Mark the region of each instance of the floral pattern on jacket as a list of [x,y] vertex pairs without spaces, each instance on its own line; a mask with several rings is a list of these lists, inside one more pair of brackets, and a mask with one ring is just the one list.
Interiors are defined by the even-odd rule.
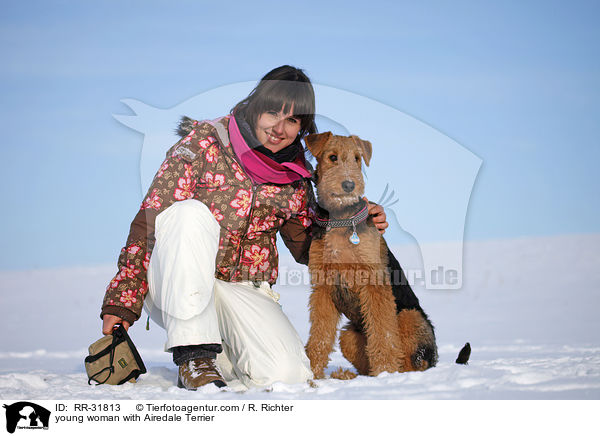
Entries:
[[304,179],[285,185],[265,184],[255,185],[246,174],[229,144],[223,144],[219,139],[214,123],[221,123],[226,129],[230,117],[224,117],[213,122],[194,122],[192,131],[175,144],[168,152],[165,160],[158,171],[142,203],[140,210],[132,222],[126,246],[121,251],[118,262],[118,271],[107,287],[101,315],[109,314],[118,316],[132,323],[140,317],[144,298],[148,290],[147,271],[154,243],[154,228],[156,217],[176,201],[196,199],[207,205],[220,226],[219,250],[216,261],[215,277],[225,281],[266,281],[272,284],[276,282],[278,271],[278,256],[275,236],[278,231],[298,262],[306,263],[310,236],[311,219],[307,199],[312,193],[310,182]]

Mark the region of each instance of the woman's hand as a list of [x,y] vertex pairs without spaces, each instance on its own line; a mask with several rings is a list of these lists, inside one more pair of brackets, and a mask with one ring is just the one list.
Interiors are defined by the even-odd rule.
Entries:
[[368,204],[368,211],[369,215],[371,215],[373,222],[380,233],[380,234],[384,234],[386,228],[390,225],[386,220],[386,215],[383,207],[377,204],[369,202],[367,198],[363,196],[363,198]]
[[121,324],[125,328],[126,332],[130,326],[130,323],[117,316],[105,314],[103,317],[103,321],[102,332],[104,335],[108,335],[112,333],[114,329],[116,324]]

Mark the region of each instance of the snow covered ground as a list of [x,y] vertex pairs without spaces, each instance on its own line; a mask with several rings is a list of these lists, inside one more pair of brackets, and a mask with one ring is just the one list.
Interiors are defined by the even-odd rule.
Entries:
[[[432,291],[414,287],[423,307],[435,324],[440,354],[439,366],[422,373],[383,374],[376,378],[360,377],[350,381],[320,380],[316,386],[275,384],[270,390],[252,390],[242,393],[208,387],[193,393],[175,388],[176,368],[162,349],[163,331],[155,325],[145,331],[145,318],[129,330],[149,370],[137,383],[120,386],[88,386],[83,364],[88,345],[100,337],[99,309],[104,289],[114,272],[114,266],[9,272],[0,272],[0,399],[213,399],[217,400],[242,399],[600,399],[600,319],[597,315],[600,301],[600,234],[589,234],[466,243],[464,250],[464,287],[455,291]],[[308,337],[307,286],[277,286],[283,307],[304,340]],[[412,245],[393,248],[404,269],[419,268],[418,249]],[[468,340],[473,349],[468,366],[453,364],[458,351]],[[336,349],[328,370],[350,366]],[[288,258],[282,258],[282,268],[297,268]]]

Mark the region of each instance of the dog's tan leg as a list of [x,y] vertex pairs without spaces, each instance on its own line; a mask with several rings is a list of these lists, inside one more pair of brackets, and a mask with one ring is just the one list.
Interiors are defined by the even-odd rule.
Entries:
[[401,347],[397,321],[395,303],[392,292],[387,287],[370,285],[362,288],[360,292],[361,304],[367,343],[366,348],[370,366],[369,375],[375,376],[384,371],[391,372],[404,372],[404,354]]
[[367,343],[365,336],[360,332],[356,331],[351,324],[347,324],[342,330],[340,336],[340,346],[342,353],[347,360],[356,368],[360,375],[369,375],[369,361],[367,357],[366,345]]
[[311,364],[311,368],[316,379],[324,378],[324,371],[329,361],[329,354],[331,353],[335,339],[337,330],[337,324],[340,316],[335,306],[331,297],[331,286],[320,285],[314,288],[309,301],[311,327],[309,339],[306,346],[306,352]]

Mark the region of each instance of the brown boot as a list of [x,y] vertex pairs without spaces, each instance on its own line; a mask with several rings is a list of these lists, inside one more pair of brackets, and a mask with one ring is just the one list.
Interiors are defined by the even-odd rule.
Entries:
[[186,362],[179,366],[178,387],[187,389],[188,390],[195,390],[199,387],[212,383],[221,388],[227,385],[226,384],[217,367],[214,359],[210,358],[197,358]]

